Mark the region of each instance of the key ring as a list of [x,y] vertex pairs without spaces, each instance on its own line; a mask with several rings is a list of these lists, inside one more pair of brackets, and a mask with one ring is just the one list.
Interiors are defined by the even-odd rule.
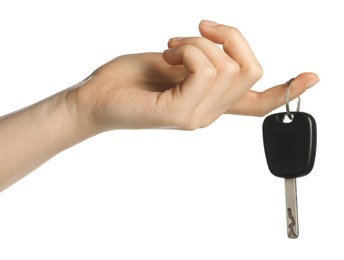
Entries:
[[[294,79],[293,77],[292,79],[290,79],[287,83],[287,87],[285,96],[286,100],[286,107],[287,115],[291,121],[293,118],[293,117],[290,111],[289,104],[289,99],[291,84]],[[299,112],[301,103],[301,99],[298,95],[298,100],[297,105],[296,112]]]

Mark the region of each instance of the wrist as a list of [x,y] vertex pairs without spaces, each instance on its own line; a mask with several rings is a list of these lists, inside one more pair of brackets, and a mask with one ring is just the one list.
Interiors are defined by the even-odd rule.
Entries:
[[87,95],[87,88],[86,84],[89,84],[90,76],[84,80],[68,89],[63,93],[62,93],[65,106],[67,110],[68,116],[71,121],[71,124],[74,129],[76,136],[82,140],[89,138],[100,133],[101,132],[97,126],[95,122],[94,115],[94,105],[91,98],[86,98],[90,95]]
[[0,118],[0,141],[1,145],[0,154],[0,192],[20,179],[60,152],[96,134],[92,129],[88,127],[80,113],[78,113],[77,104],[73,101],[75,98],[75,90],[71,88],[60,92],[21,110],[9,114]]

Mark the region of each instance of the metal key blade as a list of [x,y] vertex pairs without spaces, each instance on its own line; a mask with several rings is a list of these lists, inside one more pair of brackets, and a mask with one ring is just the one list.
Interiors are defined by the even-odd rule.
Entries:
[[287,227],[287,233],[289,238],[294,239],[298,238],[299,234],[298,217],[297,195],[296,180],[295,178],[286,178],[285,181],[285,187],[286,205]]

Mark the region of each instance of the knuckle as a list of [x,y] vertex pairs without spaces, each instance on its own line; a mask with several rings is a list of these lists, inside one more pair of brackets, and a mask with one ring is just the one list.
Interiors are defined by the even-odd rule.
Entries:
[[263,69],[262,67],[259,63],[254,66],[252,74],[253,74],[252,76],[258,80],[263,76]]
[[206,46],[210,41],[210,40],[204,37],[190,37],[190,42],[191,44],[199,47],[202,46]]
[[178,129],[188,130],[192,130],[196,129],[194,125],[190,122],[192,122],[192,115],[184,110],[182,109],[179,110],[173,113],[173,115],[171,119],[171,122],[174,127]]
[[247,69],[247,73],[249,77],[253,79],[254,81],[258,81],[263,75],[263,70],[262,66],[258,63],[256,64],[251,66]]
[[199,72],[201,76],[209,80],[214,79],[215,79],[217,75],[217,71],[215,67],[210,66],[207,66],[203,67]]
[[183,130],[192,131],[193,131],[201,127],[201,124],[197,118],[194,111],[186,112],[184,109],[182,112],[181,110],[175,118],[175,123],[177,127],[178,128]]
[[210,115],[206,114],[196,115],[194,114],[192,118],[185,124],[183,129],[191,131],[201,128],[205,128],[212,124],[219,116],[217,115]]
[[189,123],[189,124],[186,125],[181,129],[189,131],[193,131],[199,128],[199,126],[198,125]]
[[239,74],[241,69],[239,64],[235,62],[227,62],[221,69],[222,72],[226,74],[232,75],[234,76]]
[[184,125],[183,123],[182,128],[184,130],[193,131],[199,128],[200,126],[200,125],[194,114],[195,113],[190,113],[189,116],[186,117],[184,121]]
[[195,53],[197,50],[197,48],[195,46],[188,44],[186,45],[181,46],[181,47],[184,51],[185,54],[183,54],[187,56],[185,57],[189,57],[186,55],[195,55]]
[[196,49],[200,47],[200,46],[204,46],[204,45],[208,40],[202,37],[190,37],[186,39],[185,39],[183,44],[185,45],[183,46],[189,46],[189,48],[193,48]]
[[236,27],[232,27],[234,26],[230,27],[229,28],[229,29],[232,33],[241,34],[240,30]]

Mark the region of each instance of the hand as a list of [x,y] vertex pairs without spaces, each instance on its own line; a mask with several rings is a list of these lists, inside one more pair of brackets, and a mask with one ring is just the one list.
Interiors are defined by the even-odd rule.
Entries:
[[[97,69],[86,82],[76,89],[75,101],[84,126],[98,133],[108,130],[126,128],[170,128],[191,130],[208,126],[224,113],[245,115],[262,116],[285,103],[285,84],[278,85],[263,92],[257,92],[249,89],[262,77],[262,68],[245,39],[237,29],[209,21],[202,21],[199,26],[201,37],[174,38],[169,40],[167,50],[162,53],[148,53],[120,56]],[[319,81],[318,77],[313,73],[303,73],[296,77],[292,84],[290,98],[294,99]],[[223,45],[223,50],[219,48],[217,44]]]
[[[0,118],[0,192],[20,179],[43,163],[62,151],[92,136],[107,130],[129,128],[170,128],[191,130],[209,125],[224,113],[261,116],[284,104],[285,84],[276,86],[261,93],[249,90],[262,75],[262,69],[246,41],[237,29],[207,21],[202,21],[199,27],[202,37],[173,38],[168,43],[169,49],[162,53],[149,53],[125,55],[117,58],[100,67],[85,80],[74,87],[62,91],[30,106]],[[292,83],[290,99],[294,98],[319,81],[318,76],[313,73],[302,73]],[[217,44],[222,45],[224,50],[220,49]]]

